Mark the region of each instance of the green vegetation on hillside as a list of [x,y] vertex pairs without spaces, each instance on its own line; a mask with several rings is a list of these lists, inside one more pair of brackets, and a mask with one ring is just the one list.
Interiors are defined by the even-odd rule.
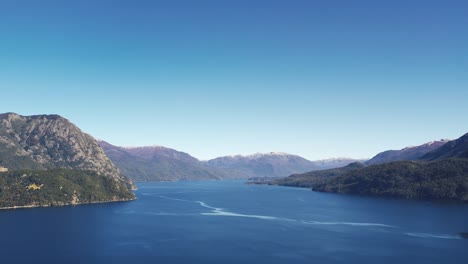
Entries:
[[0,207],[29,206],[57,206],[73,204],[80,204],[126,200],[130,200],[135,198],[134,194],[128,190],[126,186],[120,183],[115,179],[108,177],[99,175],[95,172],[91,171],[87,171],[63,169],[53,169],[51,170],[24,170],[12,171],[0,173]]
[[[389,151],[381,153],[374,158],[387,155],[394,157],[396,152],[399,159],[403,153],[407,159],[411,155],[438,146],[436,149],[426,154],[418,161],[397,161],[379,164],[382,160],[375,161],[373,165],[367,166],[357,163],[337,169],[314,171],[308,173],[293,175],[282,179],[266,182],[268,184],[311,188],[315,191],[368,195],[373,195],[411,199],[446,200],[454,200],[468,202],[468,133],[455,140],[447,142],[445,140],[429,143],[416,147],[406,148],[400,151]],[[264,181],[252,183],[266,184]]]
[[303,177],[296,183],[287,178],[276,184],[290,186],[307,187],[311,188],[315,191],[332,192],[352,194],[373,195],[411,199],[426,199],[455,200],[468,202],[468,160],[464,159],[447,159],[431,162],[401,161],[369,166],[339,173],[326,179],[313,175],[309,177]]
[[307,173],[301,174],[294,174],[288,177],[276,180],[271,181],[270,184],[286,186],[297,187],[311,187],[316,184],[321,183],[332,177],[340,176],[345,174],[350,171],[361,168],[365,167],[365,165],[359,162],[355,162],[348,165],[344,167],[324,170],[312,171]]

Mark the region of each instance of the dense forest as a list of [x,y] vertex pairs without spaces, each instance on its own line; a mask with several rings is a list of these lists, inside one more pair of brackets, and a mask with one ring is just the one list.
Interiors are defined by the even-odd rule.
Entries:
[[[348,165],[344,167],[324,170],[319,170],[301,174],[294,174],[288,177],[274,180],[270,181],[269,184],[286,186],[297,187],[311,187],[319,183],[321,183],[329,179],[329,178],[344,175],[352,170],[359,169],[365,167],[365,165],[359,162],[355,162]],[[264,181],[260,183],[266,183]]]
[[285,179],[270,183],[275,184],[289,186],[308,187],[316,191],[368,195],[374,195],[412,199],[424,199],[455,200],[468,202],[468,159],[446,159],[431,162],[415,161],[400,161],[387,163],[352,169],[345,171],[343,169],[336,169],[334,175],[332,170],[311,173],[298,176],[291,176]]
[[126,200],[130,200],[135,197],[128,189],[118,183],[115,179],[108,177],[99,175],[95,172],[91,171],[74,170],[66,169],[53,169],[51,170],[23,170],[4,172],[0,173],[0,207],[31,206],[57,206],[75,204],[91,203]]
[[464,159],[448,159],[439,161],[429,162],[401,161],[372,166],[352,171],[342,176],[335,177],[325,182],[314,185],[312,188],[317,191],[348,193],[356,194],[375,195],[413,199],[427,199],[458,200],[468,202],[468,160]]

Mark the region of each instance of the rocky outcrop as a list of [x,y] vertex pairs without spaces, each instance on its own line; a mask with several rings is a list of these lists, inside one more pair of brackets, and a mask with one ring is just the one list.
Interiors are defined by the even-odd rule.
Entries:
[[0,114],[0,165],[9,168],[10,170],[21,169],[31,169],[42,170],[56,168],[62,168],[94,171],[101,175],[113,178],[117,181],[125,184],[130,187],[134,184],[122,174],[106,155],[95,139],[91,136],[83,132],[68,120],[58,115],[45,115],[23,116],[13,113]]

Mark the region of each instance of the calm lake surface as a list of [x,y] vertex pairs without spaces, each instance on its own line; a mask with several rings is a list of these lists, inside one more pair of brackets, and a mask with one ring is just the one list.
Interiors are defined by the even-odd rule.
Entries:
[[138,200],[132,202],[57,208],[26,209],[10,211],[0,211],[0,245],[1,263],[334,263],[468,263],[468,239],[458,238],[458,232],[468,232],[468,205],[395,200],[317,193],[304,189],[280,187],[246,185],[239,181],[207,181],[201,182],[139,183]]

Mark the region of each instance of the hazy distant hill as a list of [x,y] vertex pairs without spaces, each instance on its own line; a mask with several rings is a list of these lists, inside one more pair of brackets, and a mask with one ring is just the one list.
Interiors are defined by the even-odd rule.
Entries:
[[316,166],[318,171],[319,170],[324,170],[336,168],[340,168],[354,163],[364,163],[368,160],[367,159],[363,159],[343,158],[332,158],[330,159],[316,160],[312,161]]
[[225,169],[233,171],[237,171],[245,175],[249,178],[256,177],[285,177],[292,174],[308,172],[308,171],[332,168],[344,166],[356,161],[355,159],[345,158],[341,158],[315,161],[311,161],[298,156],[285,153],[275,152],[269,153],[260,153],[244,156],[243,155],[227,156],[217,158],[207,161],[208,166],[221,169]]
[[441,140],[437,141],[434,141],[426,143],[422,145],[409,147],[399,150],[390,150],[382,152],[378,154],[375,157],[364,163],[368,165],[380,164],[394,161],[407,160],[418,160],[424,155],[429,152],[437,149],[450,141],[448,140]]
[[222,171],[207,166],[202,162],[186,153],[172,149],[159,146],[135,147],[121,147],[112,145],[104,141],[99,141],[100,144],[109,157],[124,174],[136,181],[163,181],[186,180],[206,180],[213,179],[230,178],[231,175],[228,175]]
[[439,148],[427,153],[420,158],[423,160],[438,160],[448,158],[468,158],[468,133],[455,140],[450,141]]
[[[83,132],[77,127],[66,119],[57,115],[46,115],[24,116],[12,113],[0,114],[0,166],[8,169],[12,173],[6,173],[2,175],[15,175],[14,170],[28,170],[31,175],[40,174],[33,171],[61,168],[70,170],[63,170],[59,173],[71,173],[77,176],[70,180],[79,185],[80,179],[86,178],[93,181],[92,173],[76,173],[72,170],[93,172],[97,175],[113,179],[113,186],[107,186],[121,191],[122,199],[127,199],[134,196],[128,189],[134,184],[122,174],[109,159],[94,138]],[[73,203],[94,202],[103,200],[82,197],[77,193]],[[49,195],[43,190],[50,189],[51,185],[35,192],[44,195]],[[58,177],[51,177],[57,181],[49,183],[57,185],[53,188],[59,188]],[[9,192],[13,189],[2,186],[1,192]],[[112,193],[116,196],[112,200],[119,199],[119,191]],[[106,193],[106,188],[101,186],[100,192]],[[27,180],[15,181],[19,184]],[[13,198],[11,204],[16,203]],[[10,180],[11,185],[15,182]]]
[[349,172],[356,169],[364,168],[366,166],[360,162],[355,162],[346,166],[338,168],[319,170],[309,172],[300,174],[293,174],[288,177],[276,180],[269,182],[269,184],[296,187],[311,187],[316,184],[320,183],[332,177],[344,175]]
[[345,158],[322,160],[313,162],[298,156],[282,153],[257,154],[246,156],[237,155],[217,158],[207,161],[201,161],[186,153],[160,146],[132,147],[121,147],[112,145],[104,141],[99,141],[100,144],[108,156],[124,174],[137,181],[163,181],[186,180],[227,179],[243,179],[255,177],[285,177],[293,173],[299,173],[313,170],[338,167],[357,161],[353,159]]

